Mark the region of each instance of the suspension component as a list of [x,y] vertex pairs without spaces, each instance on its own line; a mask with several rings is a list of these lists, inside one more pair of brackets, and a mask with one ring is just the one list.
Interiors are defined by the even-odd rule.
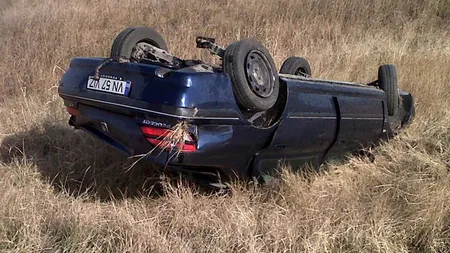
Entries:
[[224,56],[225,50],[226,49],[221,46],[220,46],[215,43],[215,39],[213,38],[199,36],[197,37],[196,38],[196,42],[197,48],[202,48],[209,49],[211,53],[212,54],[217,55],[222,58]]

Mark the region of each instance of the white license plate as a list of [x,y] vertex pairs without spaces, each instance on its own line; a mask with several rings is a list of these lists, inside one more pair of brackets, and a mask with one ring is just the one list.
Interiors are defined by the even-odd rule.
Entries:
[[111,93],[123,95],[128,95],[131,87],[131,82],[129,81],[117,80],[109,78],[101,77],[97,80],[92,76],[91,75],[88,79],[87,86],[88,89],[96,90]]

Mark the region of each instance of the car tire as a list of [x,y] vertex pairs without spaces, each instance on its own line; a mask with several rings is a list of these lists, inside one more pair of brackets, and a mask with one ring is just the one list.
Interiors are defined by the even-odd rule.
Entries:
[[279,92],[279,82],[278,73],[272,57],[265,47],[257,41],[252,39],[247,39],[232,43],[225,51],[222,64],[224,72],[228,74],[231,80],[236,101],[241,108],[247,111],[256,112],[265,111],[274,106],[278,98]]
[[385,65],[380,65],[378,72],[378,81],[380,89],[384,91],[386,95],[388,115],[391,116],[396,114],[398,110],[399,104],[399,93],[398,88],[397,73],[395,65],[389,64]]
[[167,51],[168,49],[165,41],[159,33],[153,29],[149,27],[128,27],[119,33],[115,39],[112,45],[110,56],[113,59],[118,59],[120,58],[132,61],[131,57],[133,50],[137,43],[142,42],[146,42],[154,46]]
[[292,57],[287,58],[282,65],[280,69],[280,73],[283,74],[287,74],[306,77],[311,77],[312,73],[311,68],[309,63],[305,58],[292,56]]

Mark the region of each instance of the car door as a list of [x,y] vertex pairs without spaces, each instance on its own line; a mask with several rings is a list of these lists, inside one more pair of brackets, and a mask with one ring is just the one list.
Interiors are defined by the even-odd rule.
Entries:
[[254,160],[254,169],[268,175],[280,163],[289,163],[294,166],[310,161],[321,158],[326,151],[330,148],[336,139],[338,128],[338,115],[337,102],[331,91],[330,84],[310,82],[311,81],[280,78],[280,82],[284,82],[287,87],[287,103],[280,123],[268,147],[259,153]]
[[330,154],[337,153],[341,153],[360,149],[378,141],[382,133],[387,117],[385,114],[385,95],[383,91],[373,87],[363,86],[347,86],[343,91],[335,94],[338,101],[340,113],[339,133],[335,144],[330,151]]

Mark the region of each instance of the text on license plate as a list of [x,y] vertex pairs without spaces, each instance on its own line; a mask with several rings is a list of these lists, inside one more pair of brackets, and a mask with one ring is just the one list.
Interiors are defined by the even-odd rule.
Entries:
[[88,89],[96,90],[111,93],[124,95],[128,95],[129,91],[130,91],[131,83],[130,81],[117,80],[108,78],[101,77],[97,80],[92,77],[94,76],[90,76],[88,79],[87,86]]

